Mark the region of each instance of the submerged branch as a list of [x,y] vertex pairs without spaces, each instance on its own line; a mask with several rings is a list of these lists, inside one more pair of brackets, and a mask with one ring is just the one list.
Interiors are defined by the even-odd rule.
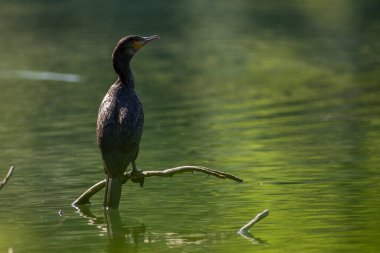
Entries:
[[90,198],[105,187],[106,183],[106,182],[105,178],[104,180],[100,181],[88,189],[78,198],[71,204],[74,206],[91,203],[90,202]]
[[7,174],[1,182],[0,180],[0,191],[3,188],[8,181],[12,175],[14,171],[15,166],[14,168],[13,164],[9,169]]
[[[143,171],[137,174],[133,175],[129,172],[125,173],[123,177],[123,184],[127,182],[130,179],[141,179],[141,178],[157,176],[162,177],[171,177],[176,174],[180,174],[186,172],[201,172],[213,176],[223,179],[229,179],[239,183],[244,181],[242,179],[233,175],[227,173],[212,169],[204,167],[198,166],[182,166],[178,167],[162,170],[164,171]],[[105,187],[106,180],[102,180],[97,183],[88,189],[78,198],[71,204],[74,206],[81,205],[90,203],[90,198],[98,192]]]
[[269,210],[264,210],[264,211],[256,215],[252,220],[242,227],[241,226],[240,230],[237,232],[243,236],[247,234],[250,228],[252,227],[258,222],[262,219],[269,215]]

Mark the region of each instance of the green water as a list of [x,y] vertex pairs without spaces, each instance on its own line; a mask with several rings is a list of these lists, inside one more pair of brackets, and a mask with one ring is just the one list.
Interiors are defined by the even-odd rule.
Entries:
[[[136,1],[129,3],[122,1],[26,1],[1,1],[0,12],[0,175],[4,176],[10,164],[17,166],[14,175],[0,193],[0,252],[350,252],[380,252],[380,211],[380,151],[379,4],[375,1],[200,1]],[[237,175],[245,180],[243,185],[198,174],[186,174],[168,178],[148,178],[143,189],[131,182],[124,186],[119,213],[103,213],[101,193],[93,197],[91,206],[77,211],[69,204],[86,189],[105,177],[95,139],[95,128],[98,106],[115,77],[110,61],[111,52],[118,39],[127,34],[160,35],[162,39],[149,45],[134,58],[133,67],[137,81],[136,88],[145,109],[145,126],[137,165],[144,169],[160,169],[189,164],[206,166]],[[238,229],[264,209],[270,209],[270,215],[251,229],[252,238],[248,239],[236,234]],[[73,76],[46,74],[40,72],[65,73]]]

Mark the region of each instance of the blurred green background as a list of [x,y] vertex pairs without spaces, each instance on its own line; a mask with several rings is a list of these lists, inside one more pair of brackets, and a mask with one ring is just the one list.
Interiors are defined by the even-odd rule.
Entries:
[[[374,0],[302,1],[298,0],[266,1],[250,0],[220,1],[46,1],[4,1],[0,3],[0,171],[3,176],[11,163],[16,166],[15,174],[0,193],[0,252],[317,252],[378,252],[380,248],[378,237],[380,224],[380,112],[379,57],[380,3]],[[93,205],[82,210],[73,209],[69,204],[91,185],[105,178],[95,136],[95,129],[98,106],[107,90],[116,78],[111,63],[111,53],[117,41],[127,34],[151,35],[160,34],[161,40],[150,44],[135,56],[132,65],[136,79],[136,89],[144,106],[145,124],[137,165],[144,169],[159,169],[188,164],[207,166],[240,176],[246,180],[242,185],[197,174],[186,174],[172,178],[148,178],[143,189],[129,183],[124,186],[119,216],[114,214],[115,234],[102,208],[102,192],[93,198]],[[253,228],[251,240],[241,237],[235,231],[264,209],[270,209],[270,215]]]

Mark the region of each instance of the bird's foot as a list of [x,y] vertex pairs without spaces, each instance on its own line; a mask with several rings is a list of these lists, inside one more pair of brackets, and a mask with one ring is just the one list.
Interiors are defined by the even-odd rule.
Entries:
[[135,168],[137,169],[132,169],[131,174],[131,181],[135,183],[139,183],[141,188],[144,184],[144,180],[145,178],[143,174],[143,170],[139,169]]

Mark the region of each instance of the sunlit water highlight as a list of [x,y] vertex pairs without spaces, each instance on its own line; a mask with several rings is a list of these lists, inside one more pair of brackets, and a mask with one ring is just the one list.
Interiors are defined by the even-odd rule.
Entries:
[[4,71],[0,72],[0,77],[5,78],[11,78],[9,79],[15,78],[46,81],[53,81],[70,82],[68,83],[77,82],[81,82],[81,79],[82,80],[80,76],[75,74],[62,73],[58,73],[45,71],[36,71],[24,70],[20,70],[18,71]]

